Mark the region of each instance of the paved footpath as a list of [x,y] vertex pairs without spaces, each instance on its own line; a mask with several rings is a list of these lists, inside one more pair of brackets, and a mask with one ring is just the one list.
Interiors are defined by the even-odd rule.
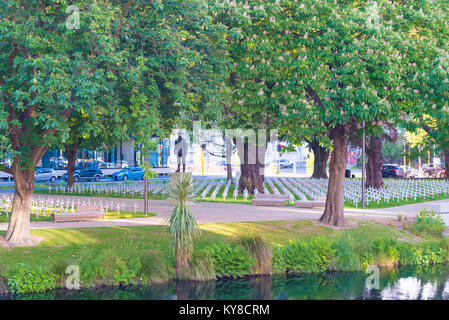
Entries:
[[[306,209],[291,207],[275,207],[253,206],[248,204],[201,202],[197,202],[191,206],[198,223],[226,222],[243,222],[266,221],[293,220],[318,220],[324,209]],[[170,214],[173,207],[168,205],[165,200],[149,200],[149,211],[157,214],[157,216],[145,218],[126,218],[79,222],[62,222],[58,223],[48,222],[31,222],[32,229],[66,228],[129,226],[159,225],[164,224],[165,218]],[[345,209],[345,217],[354,219],[375,220],[382,220],[395,219],[400,214],[405,217],[414,217],[418,212],[424,208],[426,203],[415,204],[383,209]],[[79,199],[99,203],[100,201],[104,202],[112,203],[116,206],[123,203],[125,210],[133,211],[135,205],[138,212],[143,210],[143,200],[133,199],[68,196],[37,195],[34,197],[44,199],[50,198],[57,199],[69,199],[75,201]],[[0,223],[0,230],[6,230],[8,223]],[[448,201],[442,200],[437,202]]]

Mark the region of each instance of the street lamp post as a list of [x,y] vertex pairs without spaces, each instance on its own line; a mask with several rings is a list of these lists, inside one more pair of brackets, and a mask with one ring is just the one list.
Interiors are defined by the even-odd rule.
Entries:
[[[144,180],[144,215],[148,215],[148,178],[146,174],[145,173]],[[148,163],[148,155],[146,151],[144,158],[145,165],[149,164]]]

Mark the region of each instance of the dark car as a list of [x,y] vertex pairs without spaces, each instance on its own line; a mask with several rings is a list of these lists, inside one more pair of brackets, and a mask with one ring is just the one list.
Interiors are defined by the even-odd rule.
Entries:
[[[92,180],[96,182],[100,181],[104,176],[103,172],[97,167],[83,167],[85,168],[76,169],[74,173],[74,182],[83,181],[92,181]],[[68,179],[67,173],[64,173],[62,177],[66,182]]]
[[381,171],[383,179],[384,178],[403,178],[405,177],[405,173],[403,169],[398,165],[392,164],[383,164],[382,167]]
[[112,174],[113,179],[117,181],[135,180],[143,180],[145,172],[143,168],[137,167],[131,167],[129,168],[125,168],[119,171]]

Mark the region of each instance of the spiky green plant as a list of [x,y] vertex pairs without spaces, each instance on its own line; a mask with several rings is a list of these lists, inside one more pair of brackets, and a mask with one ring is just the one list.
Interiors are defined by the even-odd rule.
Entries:
[[176,271],[178,276],[182,275],[184,270],[189,267],[189,263],[193,249],[193,239],[198,235],[200,230],[191,209],[190,204],[194,199],[194,192],[191,172],[190,173],[175,174],[170,185],[169,194],[169,199],[173,202],[175,206],[171,214],[168,218],[168,222],[170,226],[171,238],[171,245],[176,256]]
[[254,273],[265,275],[271,274],[272,270],[272,252],[270,247],[267,243],[263,235],[257,232],[250,231],[250,232],[243,234],[238,236],[234,241],[247,249],[249,255],[256,260],[256,264],[253,269]]

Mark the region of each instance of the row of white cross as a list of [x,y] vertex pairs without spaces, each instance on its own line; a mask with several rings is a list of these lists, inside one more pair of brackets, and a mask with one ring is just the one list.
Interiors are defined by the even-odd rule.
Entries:
[[[396,179],[386,179],[384,182],[384,187],[379,189],[373,188],[367,188],[365,197],[367,206],[371,202],[379,203],[382,201],[388,203],[394,201],[397,203],[404,201],[422,199],[430,199],[440,196],[449,196],[449,181],[437,179],[432,180]],[[362,200],[361,183],[360,179],[347,179],[345,183],[345,201],[352,203],[356,206],[360,205]]]
[[[99,206],[106,214],[110,211],[117,211],[117,214],[125,210],[125,203],[122,201],[103,201],[101,198],[98,202],[91,198],[84,199],[80,198],[75,201],[73,200],[61,198],[52,198],[36,197],[32,199],[31,210],[31,214],[37,217],[42,216],[49,216],[53,213],[70,213],[75,212],[77,207],[82,206]],[[12,209],[13,196],[4,194],[0,199],[0,215],[5,214],[8,218]],[[135,201],[133,207],[135,214],[137,211],[138,205]]]
[[[383,188],[378,189],[370,188],[366,189],[366,203],[374,202],[378,203],[382,201],[387,202],[394,201],[398,202],[414,199],[426,199],[449,194],[449,182],[443,180],[385,179]],[[265,193],[284,194],[289,195],[291,202],[295,199],[304,200],[313,200],[327,195],[328,179],[321,179],[282,177],[266,177],[264,183]],[[142,182],[134,184],[124,184],[80,185],[69,190],[67,194],[78,195],[86,195],[93,194],[106,196],[111,195],[127,197],[144,196],[144,186]],[[221,191],[221,196],[224,200],[231,198],[237,199],[238,191],[236,187],[230,196],[231,181],[212,177],[195,177],[193,182],[195,196],[205,200],[208,196],[214,201]],[[360,205],[362,200],[361,179],[345,179],[344,190],[344,200],[356,206]],[[150,196],[168,196],[169,186],[168,180],[166,183],[156,182],[150,182],[148,188]],[[64,187],[58,186],[49,186],[49,192],[65,192]],[[244,190],[243,199],[247,200],[249,197],[248,190]]]
[[[144,183],[137,183],[135,184],[102,184],[80,185],[75,186],[67,190],[65,186],[52,186],[50,185],[48,189],[50,194],[53,193],[65,193],[71,195],[78,195],[101,194],[107,196],[118,196],[129,197],[142,196],[143,198],[144,192]],[[149,183],[148,188],[149,194],[153,196],[166,196],[168,193],[167,183]]]

